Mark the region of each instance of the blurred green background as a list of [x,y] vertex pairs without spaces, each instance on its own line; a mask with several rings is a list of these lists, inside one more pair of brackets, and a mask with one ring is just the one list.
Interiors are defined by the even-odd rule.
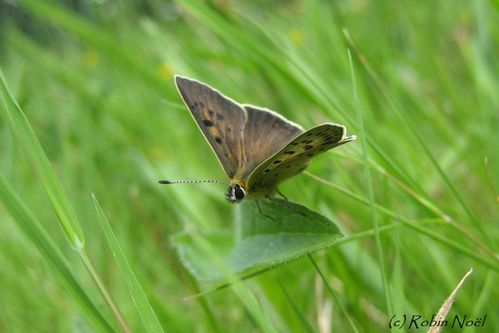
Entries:
[[[484,327],[468,328],[467,332],[499,332],[498,237],[499,140],[498,1],[452,1],[235,1],[153,0],[115,1],[0,1],[0,68],[10,91],[35,132],[64,191],[61,195],[75,213],[71,223],[85,244],[75,250],[65,238],[73,233],[60,227],[61,215],[55,212],[47,194],[48,173],[40,172],[22,140],[30,137],[12,129],[4,92],[0,121],[0,172],[13,191],[6,190],[0,203],[0,332],[41,332],[144,331],[197,332],[349,332],[386,332],[392,315],[418,315],[430,319],[471,266],[475,270],[463,286],[449,314],[475,318],[488,314]],[[210,184],[161,187],[157,179],[225,179],[222,169],[180,99],[172,81],[176,73],[208,83],[238,101],[268,107],[307,128],[326,121],[343,124],[360,139],[314,159],[307,172],[284,183],[280,190],[290,198],[334,220],[347,236],[341,244],[290,262],[231,287],[196,298],[185,298],[203,291],[179,260],[170,240],[180,231],[203,243],[205,232],[232,232],[234,207],[224,201],[225,186]],[[128,273],[123,273],[108,244],[91,196],[94,192],[151,306],[132,301]],[[16,193],[42,228],[23,228],[21,216],[6,208]],[[107,289],[127,324],[119,324],[101,293]],[[51,263],[57,247],[68,269],[64,275]],[[72,279],[81,287],[77,293],[66,283]],[[54,240],[52,245],[44,238],[38,243],[34,240],[46,234]],[[89,274],[89,261],[96,272]],[[102,284],[100,293],[95,275]]]

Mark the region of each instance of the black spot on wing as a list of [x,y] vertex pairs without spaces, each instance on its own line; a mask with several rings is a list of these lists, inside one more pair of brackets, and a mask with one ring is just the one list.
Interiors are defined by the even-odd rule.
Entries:
[[214,111],[210,109],[208,109],[208,113],[211,117],[212,116],[214,115]]
[[335,146],[341,140],[344,130],[340,127],[327,125],[307,132],[288,143],[287,148],[280,152],[280,155],[270,161],[260,175],[259,180],[255,182],[255,188],[259,186],[268,186],[277,184],[283,180],[291,177],[305,170],[309,162],[315,156]]
[[217,113],[216,116],[217,120],[224,120],[225,118],[221,113]]
[[219,137],[215,137],[215,139],[213,139],[217,142],[215,143],[221,144],[223,142],[221,138]]
[[205,120],[202,120],[203,124],[207,127],[210,127],[214,125],[213,122],[207,119],[203,119]]

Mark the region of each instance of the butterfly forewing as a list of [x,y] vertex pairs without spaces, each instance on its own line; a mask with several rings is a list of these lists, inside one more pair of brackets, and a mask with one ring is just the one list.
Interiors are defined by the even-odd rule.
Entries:
[[240,175],[242,179],[246,179],[255,169],[259,165],[280,150],[296,137],[303,132],[302,127],[285,119],[285,118],[274,112],[269,110],[250,105],[242,105],[247,113],[247,121],[244,130],[244,143],[245,155],[247,159],[244,164],[244,172]]
[[244,156],[243,143],[243,133],[246,122],[246,111],[238,104],[231,100],[212,88],[197,81],[178,76],[175,79],[178,89],[185,103],[188,107],[193,117],[215,153],[226,174],[232,179],[238,171],[245,167],[244,161],[248,159]]
[[354,140],[355,136],[345,136],[346,131],[344,126],[333,124],[323,124],[306,131],[294,139],[277,153],[258,166],[256,170],[249,176],[248,183],[249,190],[253,192],[269,193],[273,191],[279,183],[299,173],[305,169],[312,158],[319,154],[344,143]]
[[190,112],[215,153],[220,163],[231,180],[232,185],[243,186],[245,190],[251,193],[258,193],[267,195],[274,191],[279,183],[303,171],[314,156],[344,143],[354,140],[354,136],[345,136],[346,131],[344,126],[333,124],[323,124],[304,132],[301,127],[270,110],[249,105],[241,105],[212,88],[200,82],[182,77],[176,76],[175,80],[179,91]]

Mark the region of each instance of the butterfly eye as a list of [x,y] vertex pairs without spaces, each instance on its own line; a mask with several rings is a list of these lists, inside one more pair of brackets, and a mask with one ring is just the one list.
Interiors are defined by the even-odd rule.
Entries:
[[234,195],[237,201],[239,201],[243,199],[245,195],[245,192],[243,188],[238,185],[235,185],[234,190]]
[[236,203],[242,200],[245,196],[245,191],[240,185],[236,184],[230,186],[226,195],[227,200],[232,203]]

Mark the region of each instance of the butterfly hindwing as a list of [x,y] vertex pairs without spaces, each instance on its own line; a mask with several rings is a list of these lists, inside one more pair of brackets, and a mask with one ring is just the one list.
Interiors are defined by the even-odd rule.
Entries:
[[188,107],[193,117],[215,153],[226,174],[232,179],[240,169],[244,168],[246,158],[244,154],[243,137],[243,133],[246,122],[246,111],[238,104],[214,89],[197,81],[178,76],[176,76],[175,81],[178,89],[185,103]]
[[354,140],[355,136],[345,136],[346,131],[344,126],[333,124],[323,124],[304,132],[293,140],[283,148],[256,168],[256,170],[249,176],[248,183],[249,190],[255,192],[268,193],[273,191],[279,183],[299,173],[305,169],[312,158],[319,154],[344,143]]
[[244,146],[246,158],[244,172],[239,176],[245,180],[255,169],[259,165],[277,152],[296,137],[304,131],[302,127],[286,119],[280,115],[270,110],[250,105],[242,105],[247,113],[247,121],[244,130]]

